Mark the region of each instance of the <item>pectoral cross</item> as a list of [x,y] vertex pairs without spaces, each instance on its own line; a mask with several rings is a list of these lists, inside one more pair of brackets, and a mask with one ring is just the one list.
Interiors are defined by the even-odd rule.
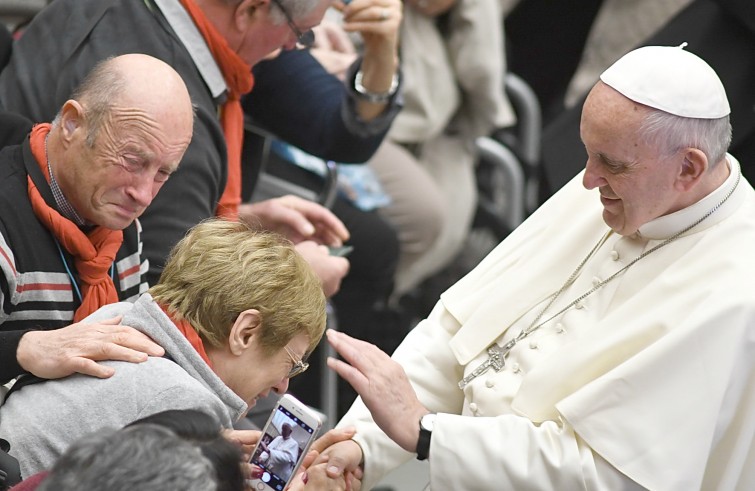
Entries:
[[463,378],[458,384],[459,388],[463,390],[472,380],[486,372],[491,368],[496,372],[500,372],[505,366],[505,360],[511,349],[517,344],[518,338],[512,339],[503,346],[499,346],[495,343],[490,346],[487,351],[488,355],[488,359],[486,360],[476,368],[468,375]]

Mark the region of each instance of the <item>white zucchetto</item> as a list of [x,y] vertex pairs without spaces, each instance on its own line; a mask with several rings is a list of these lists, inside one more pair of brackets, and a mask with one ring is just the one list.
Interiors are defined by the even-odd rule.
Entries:
[[708,119],[722,118],[730,113],[730,107],[723,84],[715,72],[704,60],[684,49],[685,43],[679,47],[657,46],[641,47],[626,54],[601,74],[600,79],[626,97],[636,102],[682,117]]

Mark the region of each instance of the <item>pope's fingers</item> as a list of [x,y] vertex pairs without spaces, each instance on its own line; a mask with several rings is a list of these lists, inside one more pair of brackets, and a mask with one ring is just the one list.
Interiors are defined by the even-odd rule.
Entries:
[[330,329],[326,333],[328,341],[339,354],[349,363],[360,369],[365,369],[372,365],[379,364],[390,357],[383,352],[376,346],[370,343],[352,337],[344,333]]
[[358,369],[340,360],[328,356],[327,363],[328,367],[333,370],[342,378],[348,382],[360,396],[366,396],[366,390],[369,389],[370,385],[368,377]]

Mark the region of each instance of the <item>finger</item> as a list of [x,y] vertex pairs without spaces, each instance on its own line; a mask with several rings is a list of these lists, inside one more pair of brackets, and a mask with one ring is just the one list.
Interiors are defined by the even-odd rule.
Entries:
[[400,7],[396,6],[377,4],[365,4],[361,6],[357,3],[350,5],[344,15],[344,29],[348,23],[352,27],[355,23],[362,22],[366,23],[369,22],[385,22],[389,20],[396,20],[401,18],[401,11]]
[[69,360],[70,373],[78,373],[104,379],[112,376],[115,372],[114,368],[100,364],[90,359],[77,357]]
[[326,33],[332,49],[340,53],[352,54],[356,53],[354,45],[346,33],[339,27],[334,27],[333,29],[329,29]]
[[333,247],[340,247],[343,243],[339,236],[335,234],[330,230],[324,227],[315,225],[317,232],[308,238],[322,245]]
[[369,364],[374,364],[383,358],[388,358],[385,354],[372,344],[352,337],[342,332],[330,329],[326,331],[327,340],[333,347],[349,364],[353,365],[361,370]]
[[348,240],[349,236],[348,230],[341,220],[337,218],[333,212],[319,204],[291,195],[279,199],[287,206],[294,209],[304,216],[312,225],[316,225],[321,228],[327,229],[343,240]]
[[306,239],[311,238],[317,231],[317,227],[303,214],[297,210],[288,208],[280,210],[278,218],[279,221],[290,229],[301,238]]
[[100,324],[109,325],[117,325],[121,322],[122,318],[122,316],[120,315],[115,317],[108,319],[103,320],[99,322]]
[[[142,351],[125,347],[119,344],[111,343],[102,343],[97,349],[93,349],[90,358],[96,361],[110,360],[134,363],[141,363],[147,361],[148,355]],[[160,354],[164,354],[164,350],[160,348]]]
[[250,447],[256,445],[260,438],[261,432],[257,430],[234,430],[228,429],[223,432],[224,437],[231,442],[244,447]]
[[[361,475],[362,475],[361,468],[357,468],[356,472],[348,471],[346,472],[345,476],[346,487],[347,491],[359,491],[361,488]],[[360,476],[360,477],[357,477],[357,472]]]
[[356,368],[340,360],[328,356],[327,363],[328,367],[336,372],[338,375],[349,383],[359,395],[364,395],[369,388],[369,381],[365,375]]
[[336,217],[333,213],[328,210],[316,210],[314,215],[308,213],[308,219],[312,222],[316,229],[316,233],[328,238],[326,243],[329,245],[341,245],[341,242],[349,240],[350,235],[348,230],[341,220]]
[[329,458],[325,469],[327,477],[336,478],[342,476],[346,477],[345,473],[349,471],[353,471],[359,468],[359,463],[362,457],[361,449],[355,441],[340,443],[336,450],[329,453]]
[[302,458],[301,470],[305,470],[311,466],[318,458],[321,453],[316,450],[309,450],[303,460]]
[[[133,352],[139,352],[142,354],[161,357],[165,353],[164,349],[145,334],[129,326],[120,326],[116,331],[106,325],[100,326],[110,331],[112,337],[109,342],[116,346],[131,351],[132,355],[125,355],[126,351],[117,350],[122,356],[133,356]],[[146,360],[146,356],[143,356],[141,361]],[[131,359],[126,359],[125,361],[131,361]],[[122,358],[114,358],[120,360]]]
[[311,448],[319,452],[322,452],[332,445],[339,442],[351,439],[357,431],[353,426],[347,426],[347,427],[332,429],[320,437],[312,444]]
[[379,17],[374,19],[370,19],[362,21],[351,21],[343,25],[344,30],[348,32],[359,32],[364,36],[369,34],[388,38],[396,35],[399,19],[393,18],[389,14],[387,18],[383,19]]
[[329,33],[329,29],[322,24],[312,29],[315,34],[315,40],[312,48],[325,50],[329,52],[333,49]]

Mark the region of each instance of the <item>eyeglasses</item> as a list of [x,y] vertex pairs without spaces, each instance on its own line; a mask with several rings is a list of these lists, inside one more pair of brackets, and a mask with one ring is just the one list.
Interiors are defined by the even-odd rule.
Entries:
[[280,10],[286,18],[288,25],[297,38],[297,42],[302,46],[309,48],[314,44],[315,37],[314,32],[310,29],[304,32],[303,32],[297,27],[288,11],[283,6],[280,0],[271,0]]
[[294,377],[304,372],[309,368],[309,364],[301,359],[297,359],[293,352],[286,346],[283,346],[286,352],[292,360],[293,364],[287,376],[289,379]]

